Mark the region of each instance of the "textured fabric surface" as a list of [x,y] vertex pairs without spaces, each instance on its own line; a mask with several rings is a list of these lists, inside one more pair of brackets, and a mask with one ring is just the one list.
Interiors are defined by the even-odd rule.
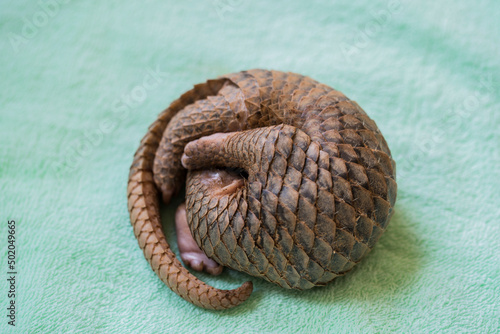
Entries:
[[[500,102],[498,81],[500,77],[500,3],[496,1],[445,1],[279,2],[220,0],[201,3],[195,1],[127,3],[115,1],[3,1],[0,7],[0,188],[0,273],[6,277],[7,219],[16,219],[18,257],[16,329],[6,324],[7,282],[3,277],[0,286],[0,332],[128,332],[209,333],[352,332],[498,332],[500,325],[499,203],[500,173]],[[397,164],[398,196],[395,216],[373,251],[351,272],[323,288],[301,291],[287,291],[263,280],[228,270],[218,277],[197,276],[218,288],[234,288],[250,278],[256,291],[242,306],[224,312],[207,311],[189,304],[170,291],[151,270],[137,244],[129,220],[125,195],[129,166],[140,139],[161,110],[194,84],[227,73],[253,68],[264,68],[298,72],[336,88],[358,103],[375,120],[387,140]],[[161,211],[169,242],[174,245],[173,206]]]

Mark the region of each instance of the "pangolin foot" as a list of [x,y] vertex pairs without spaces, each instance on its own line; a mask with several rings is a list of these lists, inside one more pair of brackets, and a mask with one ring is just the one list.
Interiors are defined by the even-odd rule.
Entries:
[[175,217],[177,237],[177,241],[182,261],[188,266],[197,271],[204,271],[213,275],[218,275],[222,273],[223,267],[219,264],[206,256],[204,252],[200,249],[193,238],[187,222],[186,207],[184,203],[178,207]]

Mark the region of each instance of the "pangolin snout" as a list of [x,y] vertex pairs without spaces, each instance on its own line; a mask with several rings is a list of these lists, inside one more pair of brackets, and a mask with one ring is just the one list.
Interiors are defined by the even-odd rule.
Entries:
[[181,162],[184,168],[192,170],[200,168],[206,165],[210,165],[214,152],[218,151],[221,147],[221,144],[227,136],[232,133],[216,133],[190,142],[184,147],[184,152],[181,159]]

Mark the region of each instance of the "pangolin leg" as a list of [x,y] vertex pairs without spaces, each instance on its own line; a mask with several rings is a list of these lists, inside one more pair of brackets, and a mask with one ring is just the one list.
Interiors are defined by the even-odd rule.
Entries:
[[177,236],[177,242],[182,260],[187,265],[197,271],[204,271],[213,275],[218,275],[222,273],[223,267],[212,259],[209,259],[196,243],[192,235],[187,222],[186,209],[185,202],[178,207],[175,215],[175,219]]

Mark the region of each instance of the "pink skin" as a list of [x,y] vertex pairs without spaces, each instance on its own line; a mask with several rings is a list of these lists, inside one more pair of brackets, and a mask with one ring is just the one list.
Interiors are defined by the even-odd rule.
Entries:
[[204,271],[213,275],[218,275],[222,273],[223,267],[214,261],[208,258],[198,246],[192,236],[187,221],[185,202],[178,207],[175,217],[177,237],[177,241],[182,261],[188,266],[197,271]]
[[[218,275],[222,273],[223,267],[213,260],[208,258],[203,251],[199,248],[194,239],[188,226],[185,202],[178,207],[175,217],[177,236],[177,241],[181,257],[184,263],[188,266],[197,271],[204,271],[213,275]],[[232,173],[221,170],[204,170],[197,172],[202,175],[205,186],[212,190],[209,192],[215,196],[222,196],[233,193],[244,185],[244,179],[239,176]]]

